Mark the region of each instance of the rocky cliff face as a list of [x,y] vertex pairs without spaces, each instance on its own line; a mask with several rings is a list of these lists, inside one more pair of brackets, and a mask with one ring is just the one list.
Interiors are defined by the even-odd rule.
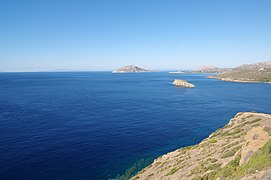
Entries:
[[125,66],[118,69],[112,72],[115,73],[135,73],[146,72],[150,72],[150,71],[139,67],[132,65],[128,65],[130,66]]
[[227,125],[213,133],[207,138],[200,143],[196,145],[183,148],[177,150],[169,153],[158,158],[149,166],[144,169],[131,179],[135,180],[147,179],[160,180],[165,179],[169,180],[184,179],[182,180],[197,179],[263,179],[269,177],[271,173],[271,115],[259,113],[241,112],[236,115]]
[[181,87],[189,88],[193,88],[196,86],[192,84],[187,82],[188,81],[177,79],[176,78],[173,82],[173,85]]

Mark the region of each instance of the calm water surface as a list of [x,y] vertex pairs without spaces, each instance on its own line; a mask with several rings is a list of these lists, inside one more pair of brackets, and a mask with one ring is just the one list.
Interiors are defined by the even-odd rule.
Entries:
[[[112,74],[108,72],[69,72],[65,73],[0,73],[0,82],[0,179],[107,179],[123,172],[139,159],[146,158],[153,158],[172,150],[199,142],[213,131],[225,125],[238,111],[255,111],[271,113],[271,84],[249,83],[234,83],[205,78],[206,75],[192,74],[177,74],[157,73],[135,74]],[[174,78],[186,79],[197,86],[193,89],[185,89],[172,86]]]

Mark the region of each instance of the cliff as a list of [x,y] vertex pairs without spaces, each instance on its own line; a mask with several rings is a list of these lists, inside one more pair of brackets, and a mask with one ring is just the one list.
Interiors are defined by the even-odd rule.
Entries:
[[155,159],[153,163],[144,169],[131,179],[135,180],[147,179],[160,180],[165,179],[169,180],[184,179],[182,180],[197,179],[263,179],[271,176],[271,115],[262,113],[242,112],[236,115],[227,125],[211,134],[210,136],[197,145],[185,147],[174,151]]
[[114,73],[137,73],[146,72],[150,72],[150,70],[148,70],[132,65],[128,65],[130,66],[125,66],[111,72]]

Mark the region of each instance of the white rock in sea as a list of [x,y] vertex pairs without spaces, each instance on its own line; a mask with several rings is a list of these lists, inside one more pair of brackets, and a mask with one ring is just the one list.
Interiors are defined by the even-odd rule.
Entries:
[[189,88],[193,88],[196,86],[192,84],[187,82],[188,81],[177,79],[176,78],[173,82],[173,85],[183,87]]

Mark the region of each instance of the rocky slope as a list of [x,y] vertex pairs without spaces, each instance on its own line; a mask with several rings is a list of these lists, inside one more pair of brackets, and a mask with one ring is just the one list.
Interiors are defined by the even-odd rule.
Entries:
[[146,72],[150,72],[150,71],[133,65],[127,65],[129,66],[125,66],[113,71],[112,73],[137,73]]
[[233,69],[230,71],[219,74],[218,76],[212,77],[210,78],[217,78],[225,81],[240,82],[271,82],[271,61],[266,61],[268,62],[262,62],[253,64],[249,64],[243,65]]
[[176,79],[173,81],[173,85],[181,87],[189,88],[193,88],[196,86],[184,80]]
[[194,179],[264,179],[269,177],[271,173],[271,115],[259,113],[245,112],[241,112],[236,115],[227,125],[213,133],[207,138],[200,143],[196,145],[183,148],[177,150],[169,153],[158,158],[149,166],[144,169],[131,179],[135,180],[148,179],[159,180],[163,179],[168,180],[172,180],[181,179],[185,180]]

